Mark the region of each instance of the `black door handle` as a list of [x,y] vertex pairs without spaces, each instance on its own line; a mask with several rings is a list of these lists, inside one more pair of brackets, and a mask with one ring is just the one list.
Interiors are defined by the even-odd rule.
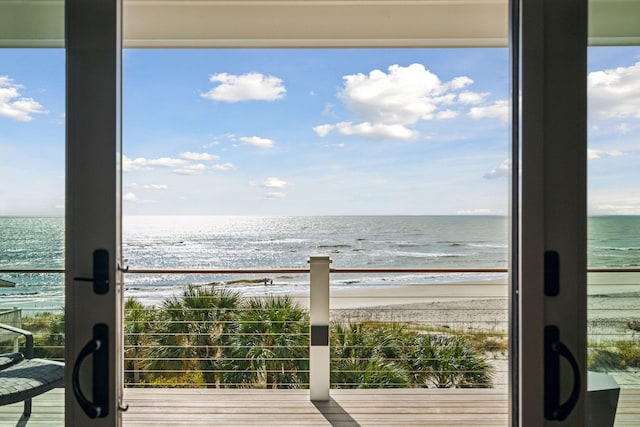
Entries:
[[[561,421],[567,418],[577,403],[579,398],[581,387],[581,380],[579,367],[577,361],[567,346],[560,341],[559,328],[554,325],[545,326],[544,337],[544,413],[546,420],[552,420]],[[573,372],[573,388],[569,397],[566,402],[560,404],[560,357],[564,357],[570,364]]]
[[103,249],[96,249],[93,254],[93,277],[89,278],[85,277],[75,277],[74,280],[78,281],[93,282],[93,289],[96,294],[106,294],[109,290],[109,254],[107,250]]
[[[96,324],[93,329],[93,337],[83,348],[80,352],[74,364],[72,378],[73,392],[80,406],[90,419],[107,417],[109,411],[108,398],[108,375],[109,371],[108,360],[108,327],[104,324]],[[81,389],[79,380],[80,372],[80,368],[85,359],[93,354],[93,402],[86,398]]]

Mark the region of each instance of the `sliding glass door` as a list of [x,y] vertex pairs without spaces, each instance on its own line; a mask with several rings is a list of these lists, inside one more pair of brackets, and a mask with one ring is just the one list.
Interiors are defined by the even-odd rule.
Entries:
[[520,223],[519,284],[520,335],[519,340],[519,424],[586,426],[586,181],[586,68],[587,18],[586,1],[548,2],[522,1],[520,11],[521,25],[519,46],[521,93],[521,131],[519,219]]
[[640,237],[640,200],[638,166],[640,123],[640,31],[637,23],[640,18],[640,2],[608,2],[594,1],[590,4],[587,82],[588,98],[588,268],[588,388],[593,397],[589,413],[600,425],[609,425],[614,414],[616,425],[634,425],[640,422],[638,412],[625,409],[634,404],[640,385],[638,355],[640,346],[637,336],[640,305],[637,300],[640,281],[639,245]]
[[[32,2],[4,2],[0,4],[0,158],[2,162],[0,169],[0,325],[0,354],[17,353],[54,362],[42,362],[51,373],[57,363],[65,361],[64,307],[65,253],[65,76],[64,17],[62,3],[52,6],[50,1],[31,8]],[[57,372],[43,389],[54,388],[31,401],[31,412],[34,419],[50,421],[51,425],[62,425],[64,414],[61,408],[64,392]],[[3,371],[3,409],[14,408],[0,413],[0,425],[17,425],[27,406],[22,401],[4,407],[6,401],[16,397],[15,389],[4,387],[12,377],[21,376],[19,363],[11,372]],[[32,343],[21,334],[5,329],[12,327],[31,333],[34,338]]]
[[[514,425],[586,425],[586,131],[586,3],[581,1],[544,3],[530,0],[520,2],[519,16],[522,24],[514,60],[522,67],[512,79],[520,83],[522,101],[518,124],[511,125],[521,130],[521,140],[510,162],[516,172],[512,203],[518,207],[512,230],[516,241],[513,304],[518,307],[518,359],[511,377],[518,379],[513,401]],[[119,425],[122,363],[119,266],[120,146],[120,2],[76,0],[67,3],[67,94],[66,280],[67,384],[75,386],[66,393],[66,425]],[[315,14],[302,7],[285,7],[280,1],[259,6],[252,2],[231,5],[208,2],[196,12],[186,6],[183,33],[170,33],[178,19],[172,10],[161,10],[161,4],[138,2],[129,8],[130,27],[124,38],[134,47],[410,47],[475,45],[506,45],[506,30],[484,32],[471,24],[482,19],[459,22],[454,19],[464,10],[452,8],[453,15],[440,16],[452,26],[425,25],[424,20],[436,17],[428,2],[400,11],[391,27],[383,18],[398,5],[370,5],[360,10],[351,6],[332,10],[328,4],[314,2]],[[336,117],[316,125],[319,138],[344,132],[407,131],[407,123],[392,121],[376,128],[371,123],[349,123]],[[187,176],[215,158],[186,149],[180,162]],[[273,198],[281,198],[286,180],[271,177],[261,182]],[[269,144],[269,138],[246,134],[235,142],[259,149]],[[463,16],[484,17],[489,28],[505,24],[505,4],[501,4],[498,20],[478,13]],[[269,33],[273,27],[251,25],[263,21],[266,15],[281,23],[278,34]],[[346,16],[371,26],[339,25],[340,32],[325,22],[343,22]],[[218,84],[243,74],[238,71],[210,77]],[[481,111],[495,117],[504,112],[505,102]],[[200,17],[234,16],[217,26]],[[151,166],[128,158],[122,168]],[[462,90],[466,81],[448,79],[450,88]],[[509,171],[509,162],[495,166],[495,175]],[[346,87],[341,99],[350,102]],[[455,112],[442,110],[442,119]],[[158,158],[155,167],[170,159]],[[319,15],[324,16],[323,26],[317,23]],[[518,100],[511,100],[515,109],[520,106]],[[360,117],[370,117],[360,108]],[[476,33],[464,32],[475,27]]]
[[120,1],[69,0],[66,4],[67,123],[66,220],[66,356],[67,366],[66,373],[65,417],[67,426],[113,426],[119,423],[119,379],[121,361],[119,341],[121,337],[118,266],[119,262],[119,220],[120,62]]

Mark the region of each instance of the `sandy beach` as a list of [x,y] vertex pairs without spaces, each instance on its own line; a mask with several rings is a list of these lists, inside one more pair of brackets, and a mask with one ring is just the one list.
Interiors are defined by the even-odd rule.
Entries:
[[[461,330],[482,330],[492,332],[506,332],[508,328],[508,287],[505,280],[500,279],[478,282],[463,282],[436,284],[421,284],[382,288],[380,287],[332,290],[330,294],[330,314],[332,319],[395,321]],[[628,320],[640,320],[640,286],[632,275],[609,275],[590,274],[589,279],[588,298],[589,334],[596,339],[605,339],[610,335],[620,336],[632,332],[624,327]],[[308,295],[292,295],[302,306],[309,307]]]
[[[398,321],[419,325],[457,329],[478,329],[505,332],[507,328],[508,287],[503,280],[477,282],[462,282],[442,284],[421,284],[382,288],[378,287],[334,290],[330,292],[330,315],[332,320],[361,320]],[[292,295],[303,307],[309,307],[309,296]]]

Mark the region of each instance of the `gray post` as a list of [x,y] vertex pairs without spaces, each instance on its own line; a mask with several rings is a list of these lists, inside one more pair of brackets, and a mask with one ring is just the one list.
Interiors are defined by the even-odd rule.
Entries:
[[329,297],[330,267],[331,259],[327,256],[312,256],[309,261],[310,265],[310,363],[310,400],[315,401],[329,401],[330,376],[329,318]]

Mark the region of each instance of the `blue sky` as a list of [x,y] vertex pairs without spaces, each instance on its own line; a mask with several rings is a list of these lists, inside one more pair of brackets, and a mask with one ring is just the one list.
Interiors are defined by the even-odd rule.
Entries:
[[[273,215],[376,214],[506,214],[508,207],[509,140],[508,107],[508,53],[506,49],[382,49],[282,50],[125,50],[123,64],[124,214]],[[5,50],[0,51],[0,155],[4,162],[0,172],[0,215],[62,215],[64,202],[64,52],[60,50]],[[590,53],[589,97],[589,205],[591,214],[640,214],[640,139],[640,48],[591,48]]]

